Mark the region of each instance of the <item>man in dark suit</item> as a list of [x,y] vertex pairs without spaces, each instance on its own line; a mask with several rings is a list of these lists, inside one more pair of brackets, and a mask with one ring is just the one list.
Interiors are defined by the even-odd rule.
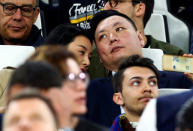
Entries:
[[[111,10],[109,11],[104,11],[96,15],[91,22],[92,34],[94,38],[101,60],[105,67],[110,70],[116,72],[118,69],[119,63],[125,58],[131,55],[137,54],[141,56],[142,54],[142,46],[144,41],[140,33],[138,32],[136,27],[132,20],[127,16],[116,11]],[[88,102],[88,111],[87,118],[94,121],[104,125],[110,127],[112,123],[114,118],[120,113],[120,107],[118,106],[112,101],[113,91],[111,80],[111,78],[104,79],[98,79],[92,82],[91,83],[87,91]]]
[[[94,39],[101,61],[107,69],[113,72],[117,72],[120,62],[129,56],[137,54],[142,56],[142,49],[144,42],[142,35],[138,32],[136,27],[133,21],[127,16],[116,11],[111,10],[107,10],[97,14],[92,20],[91,25],[92,31],[92,35]],[[113,92],[111,80],[111,77],[107,78],[97,79],[91,82],[89,87],[87,91],[88,99],[88,112],[86,116],[88,119],[104,125],[110,127],[113,121],[113,117],[117,116],[120,112],[120,108],[112,102]],[[159,83],[162,88],[171,87],[179,88],[188,88],[192,83],[181,73],[172,73],[166,72],[161,73],[162,78]],[[184,83],[186,83],[185,87],[184,87]]]
[[33,24],[35,23],[40,11],[39,4],[39,0],[24,0],[20,1],[10,0],[0,0],[0,45],[19,45],[34,46],[36,47],[42,45],[44,40],[42,36],[41,35],[41,31]]

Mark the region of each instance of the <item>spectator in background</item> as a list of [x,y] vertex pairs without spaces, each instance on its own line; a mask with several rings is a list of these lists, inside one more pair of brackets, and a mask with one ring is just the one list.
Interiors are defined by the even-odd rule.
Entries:
[[113,99],[114,102],[122,107],[125,113],[118,116],[116,118],[111,128],[112,130],[113,131],[134,131],[136,127],[140,117],[146,105],[152,98],[156,98],[158,95],[158,88],[159,72],[155,66],[153,65],[153,61],[147,58],[142,58],[136,54],[125,59],[120,65],[118,71],[114,76],[112,81],[113,81],[114,92]]
[[43,38],[40,31],[34,24],[37,18],[40,11],[40,9],[38,6],[39,0],[22,0],[18,1],[12,0],[0,0],[0,44],[3,45],[19,45],[34,46],[38,46],[42,44],[43,42]]
[[193,98],[192,98],[188,100],[183,106],[180,110],[177,115],[177,127],[176,131],[193,131],[193,124],[192,126],[193,120],[193,112],[192,114],[193,108]]
[[[72,128],[76,131],[85,131],[89,130],[96,131],[107,131],[107,129],[105,128],[90,122],[84,119],[79,118],[79,116],[84,114],[87,112],[86,101],[86,93],[87,85],[89,81],[89,79],[87,75],[81,71],[79,66],[75,60],[74,56],[69,52],[68,52],[64,46],[60,45],[44,45],[39,48],[32,56],[29,60],[40,61],[45,61],[53,65],[61,74],[63,78],[63,82],[62,93],[65,96],[61,96],[61,99],[57,100],[56,97],[59,92],[55,92],[55,93],[52,91],[49,93],[45,95],[50,98],[54,104],[55,109],[57,109],[56,113],[57,112],[60,123],[60,128],[62,128],[67,124],[63,122],[67,119],[66,116],[67,114],[70,119],[70,122],[68,126]],[[60,105],[70,104],[68,109],[71,109],[68,111],[64,112],[65,109]],[[62,101],[64,103],[59,103],[58,101]],[[68,97],[64,98],[66,95],[66,93]]]
[[[184,53],[185,52],[181,49],[175,46],[168,43],[163,42],[155,39],[150,35],[145,35],[144,33],[144,29],[153,11],[154,4],[154,0],[108,0],[104,8],[104,10],[115,10],[126,15],[131,18],[134,22],[138,30],[142,36],[144,40],[144,43],[143,48],[151,48],[162,49],[165,54],[179,55],[183,55]],[[90,74],[92,79],[98,77],[103,77],[107,76],[105,70],[104,66],[101,63],[97,54],[97,50],[95,49],[93,52],[93,56],[91,60],[91,65],[89,69]]]
[[[49,0],[49,2],[47,4],[41,0],[40,1],[40,6],[43,11],[44,11],[45,17],[45,22],[47,30],[48,33],[58,25],[60,24],[69,23],[77,26],[83,29],[90,29],[90,20],[92,19],[93,15],[102,10],[103,10],[105,2],[103,1],[105,0]],[[53,21],[54,19],[54,23]]]
[[193,54],[193,14],[192,16],[193,12],[193,1],[191,0],[170,0],[168,1],[169,5],[169,11],[177,17],[184,21],[185,23],[189,25],[190,29],[190,34],[191,32],[190,39],[191,37],[190,53]]
[[169,0],[169,11],[173,14],[187,23],[193,27],[193,14],[192,16],[193,10],[193,1],[191,0]]
[[73,25],[69,24],[60,24],[62,25],[58,25],[54,30],[52,30],[48,36],[45,41],[45,44],[52,45],[60,44],[61,45],[65,45],[69,51],[73,53],[78,61],[79,64],[82,71],[86,71],[87,70],[89,65],[90,65],[90,61],[92,49],[92,42],[91,38],[88,33],[87,33],[83,30]]
[[35,131],[57,131],[58,127],[58,121],[56,117],[56,114],[49,100],[43,97],[38,94],[33,92],[33,90],[28,90],[28,92],[25,91],[16,96],[11,99],[10,100],[4,116],[3,125],[3,131],[22,131],[26,130]]

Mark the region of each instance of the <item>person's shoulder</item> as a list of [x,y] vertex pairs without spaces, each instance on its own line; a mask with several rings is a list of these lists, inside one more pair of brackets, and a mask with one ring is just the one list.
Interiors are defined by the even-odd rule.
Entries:
[[176,55],[183,55],[185,52],[183,50],[176,46],[166,42],[161,41],[156,39],[151,36],[146,36],[148,39],[150,43],[150,48],[157,48],[162,49],[165,54]]
[[109,129],[105,127],[92,122],[84,119],[80,119],[80,120],[75,130],[76,131],[88,131],[86,130],[91,131],[89,130],[96,131],[109,131]]

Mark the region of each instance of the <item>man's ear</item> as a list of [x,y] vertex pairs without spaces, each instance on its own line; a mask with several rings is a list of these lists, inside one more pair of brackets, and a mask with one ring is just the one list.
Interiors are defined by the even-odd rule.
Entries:
[[125,104],[124,103],[122,95],[119,91],[118,93],[114,93],[113,97],[113,101],[117,104],[121,106]]
[[37,9],[35,11],[33,21],[33,25],[35,23],[37,19],[40,12],[40,8],[38,6]]
[[135,11],[136,17],[144,16],[145,12],[146,5],[144,3],[140,2],[140,3],[135,5]]
[[140,46],[143,48],[145,45],[145,41],[141,33],[142,32],[137,31],[137,34],[140,41]]

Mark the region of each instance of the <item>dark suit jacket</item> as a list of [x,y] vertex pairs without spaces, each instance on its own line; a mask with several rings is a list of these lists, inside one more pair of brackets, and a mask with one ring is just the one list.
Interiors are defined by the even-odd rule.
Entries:
[[166,96],[161,97],[157,99],[157,105],[156,103],[157,113],[157,127],[158,131],[174,131],[176,126],[176,115],[181,108],[185,102],[193,96],[193,90],[190,90],[190,91],[182,93]]
[[[91,81],[87,91],[87,101],[88,111],[86,115],[86,118],[99,124],[110,127],[112,124],[112,123],[116,116],[118,116],[120,113],[120,106],[116,105],[113,101],[113,94],[112,77],[108,77],[106,78],[102,78]],[[172,72],[168,72],[162,71],[160,73],[159,88],[190,88],[192,84],[193,83],[182,74],[184,73]]]
[[193,85],[193,84],[183,73],[177,72],[176,72],[160,71],[160,77],[159,84],[159,88],[171,88],[184,89],[188,89],[192,87]]
[[112,81],[112,77],[107,77],[109,78],[104,78],[93,80],[90,84],[87,90],[87,103],[88,111],[86,115],[86,117],[87,119],[99,124],[109,127],[111,127],[112,123],[116,116],[120,114],[120,106],[116,105],[113,101],[113,94]]

